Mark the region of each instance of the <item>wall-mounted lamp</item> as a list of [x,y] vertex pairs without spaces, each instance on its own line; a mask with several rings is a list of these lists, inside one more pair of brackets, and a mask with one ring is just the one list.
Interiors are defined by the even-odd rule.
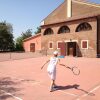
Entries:
[[72,39],[70,39],[70,42],[72,42]]

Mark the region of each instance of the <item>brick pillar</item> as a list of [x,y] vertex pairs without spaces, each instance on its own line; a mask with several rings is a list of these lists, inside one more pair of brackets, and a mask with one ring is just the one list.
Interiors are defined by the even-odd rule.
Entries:
[[72,17],[72,0],[67,0],[67,16],[68,18]]

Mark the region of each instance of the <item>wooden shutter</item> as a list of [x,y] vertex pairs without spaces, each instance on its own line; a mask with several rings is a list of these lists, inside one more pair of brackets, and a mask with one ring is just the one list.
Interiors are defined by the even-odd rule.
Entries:
[[82,44],[82,48],[87,48],[87,41],[83,41]]
[[52,43],[49,43],[49,48],[53,48]]

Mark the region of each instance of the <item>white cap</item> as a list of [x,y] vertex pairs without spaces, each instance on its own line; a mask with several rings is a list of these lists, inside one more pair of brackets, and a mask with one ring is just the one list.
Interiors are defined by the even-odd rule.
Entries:
[[58,53],[58,51],[54,51],[54,53],[52,54],[57,55]]

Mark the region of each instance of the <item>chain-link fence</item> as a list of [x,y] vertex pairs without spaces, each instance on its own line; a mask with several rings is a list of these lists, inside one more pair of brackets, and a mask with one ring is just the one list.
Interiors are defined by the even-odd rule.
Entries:
[[24,53],[26,52],[12,52],[14,53],[11,52],[9,53],[0,53],[0,61],[5,61],[12,60],[25,59],[29,58],[40,57],[45,56],[43,54],[38,52],[39,53],[35,52],[37,53],[29,52]]

